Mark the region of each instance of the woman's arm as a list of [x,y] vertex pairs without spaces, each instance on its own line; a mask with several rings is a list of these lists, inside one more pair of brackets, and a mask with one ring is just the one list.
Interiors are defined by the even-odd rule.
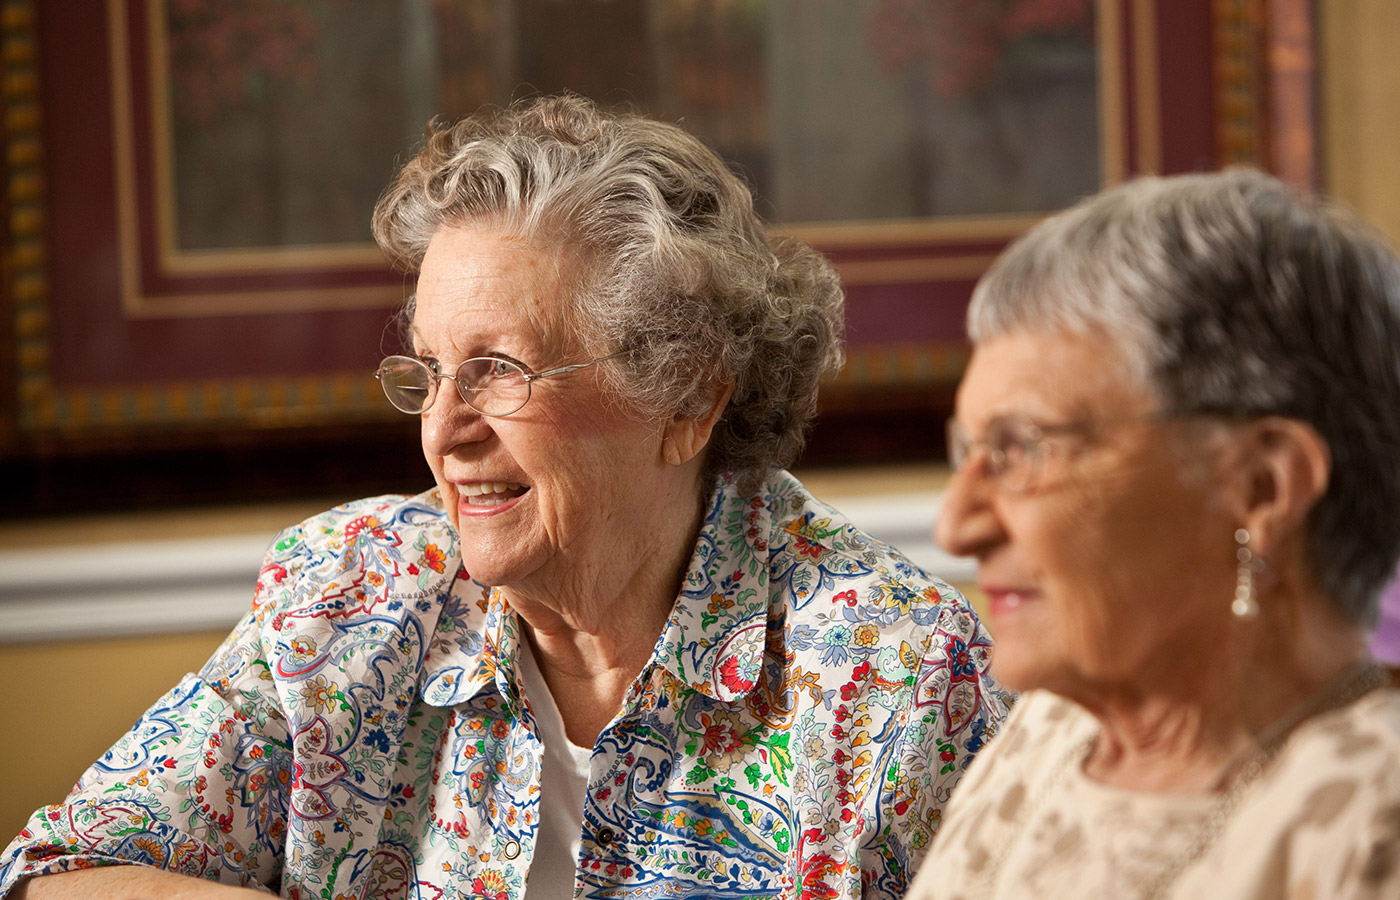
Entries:
[[175,870],[189,876],[231,882],[275,884],[280,874],[294,761],[283,717],[255,674],[263,665],[259,659],[229,679],[228,651],[231,641],[200,676],[187,676],[177,688],[158,701],[114,747],[87,771],[63,803],[38,810],[0,858],[0,892],[22,877],[48,878],[96,864],[124,863]]
[[262,644],[259,609],[251,610],[198,676],[190,675],[152,706],[126,735],[84,773],[63,803],[39,809],[0,857],[0,896],[19,879],[55,877],[71,871],[85,872],[94,864],[128,863],[233,883],[276,884],[280,874],[294,764],[289,735]]
[[10,900],[90,900],[95,897],[104,900],[146,900],[155,896],[168,900],[235,900],[239,897],[268,896],[263,892],[180,875],[167,871],[143,866],[119,865],[66,872],[26,879],[18,883],[9,895]]
[[191,675],[147,712],[128,735],[90,769],[64,803],[38,810],[16,840],[0,856],[0,895],[21,878],[53,877],[99,864],[136,864],[227,884],[276,887],[305,895],[363,894],[402,731],[412,706],[427,639],[457,574],[455,538],[438,508],[415,499],[374,498],[337,508],[280,534],[264,563],[253,608],[199,675]]

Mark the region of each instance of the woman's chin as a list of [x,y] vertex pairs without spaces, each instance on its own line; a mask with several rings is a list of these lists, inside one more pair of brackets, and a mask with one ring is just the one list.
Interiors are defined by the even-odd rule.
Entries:
[[508,586],[515,582],[519,576],[512,566],[501,564],[499,560],[495,560],[488,557],[480,558],[480,565],[474,564],[472,555],[463,553],[463,566],[469,577],[477,583],[491,588]]
[[519,541],[522,531],[512,530],[504,535],[491,533],[489,526],[483,528],[480,521],[468,520],[461,523],[458,530],[462,562],[469,576],[476,582],[491,587],[500,587],[518,583],[539,569],[543,556],[536,550]]
[[1058,645],[1054,635],[1056,630],[1045,618],[1045,604],[1039,601],[1026,602],[1023,598],[1021,602],[999,608],[992,606],[987,624],[993,640],[991,663],[997,678],[1008,686],[1019,691],[1045,686],[1048,667],[1053,665]]

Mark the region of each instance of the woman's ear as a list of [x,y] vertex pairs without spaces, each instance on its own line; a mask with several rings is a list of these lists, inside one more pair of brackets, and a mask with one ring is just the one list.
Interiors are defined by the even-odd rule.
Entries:
[[683,465],[698,455],[707,444],[714,429],[729,401],[734,389],[733,382],[725,382],[716,385],[708,408],[698,416],[678,416],[667,425],[662,441],[663,460],[673,466]]
[[1256,555],[1267,557],[1291,537],[1299,533],[1306,518],[1327,489],[1332,462],[1329,449],[1325,441],[1312,426],[1300,420],[1274,416],[1254,421],[1248,426],[1245,450],[1243,527],[1249,531],[1251,547]]

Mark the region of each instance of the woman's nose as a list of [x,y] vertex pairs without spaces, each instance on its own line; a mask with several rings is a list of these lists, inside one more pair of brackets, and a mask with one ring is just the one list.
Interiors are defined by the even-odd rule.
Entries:
[[430,406],[422,413],[421,433],[424,450],[428,455],[442,457],[449,456],[463,445],[480,441],[489,435],[492,430],[487,418],[469,406],[449,383],[441,387]]
[[974,462],[954,472],[945,491],[941,508],[934,529],[935,542],[947,552],[956,556],[978,557],[1006,540],[1006,535],[993,500],[995,485]]

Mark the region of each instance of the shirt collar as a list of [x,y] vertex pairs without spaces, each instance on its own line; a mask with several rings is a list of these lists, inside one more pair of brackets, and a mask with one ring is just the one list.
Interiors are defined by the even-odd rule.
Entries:
[[770,497],[766,490],[754,495],[742,494],[728,477],[722,477],[714,490],[677,603],[657,646],[654,661],[691,688],[725,702],[739,701],[759,683],[766,641],[770,600],[767,544],[771,526]]
[[516,663],[520,649],[519,620],[505,603],[500,591],[478,584],[459,568],[458,577],[446,599],[425,659],[421,680],[421,696],[426,703],[440,707],[450,707],[466,702],[489,688],[511,705],[519,701],[520,693]]

